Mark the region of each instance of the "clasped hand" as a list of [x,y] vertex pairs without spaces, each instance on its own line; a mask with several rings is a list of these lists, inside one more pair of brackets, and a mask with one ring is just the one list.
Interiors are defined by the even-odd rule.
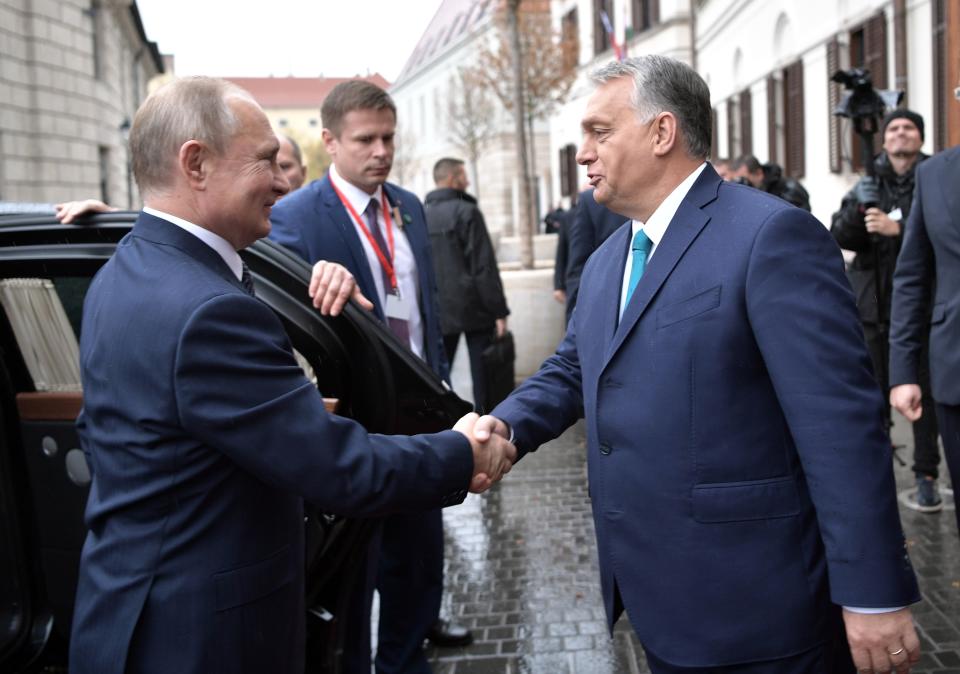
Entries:
[[460,432],[469,440],[473,452],[474,464],[473,475],[469,489],[474,493],[483,493],[509,472],[517,457],[516,447],[509,442],[505,423],[490,416],[479,417],[476,413],[469,413],[463,417],[454,425],[453,430]]

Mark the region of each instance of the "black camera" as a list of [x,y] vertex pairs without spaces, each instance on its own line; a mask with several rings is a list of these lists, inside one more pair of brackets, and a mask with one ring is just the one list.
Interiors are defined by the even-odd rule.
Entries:
[[853,120],[857,133],[876,133],[878,124],[886,108],[896,108],[902,98],[904,92],[889,90],[874,90],[869,69],[853,68],[848,70],[839,70],[832,75],[831,80],[843,85],[848,91],[841,100],[834,112],[835,115],[847,117]]

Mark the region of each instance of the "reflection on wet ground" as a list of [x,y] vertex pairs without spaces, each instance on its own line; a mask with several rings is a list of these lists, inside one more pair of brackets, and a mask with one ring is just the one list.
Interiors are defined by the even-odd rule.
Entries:
[[[483,496],[470,495],[462,505],[444,510],[446,537],[446,585],[444,613],[473,630],[476,641],[470,647],[455,649],[430,648],[428,652],[435,674],[639,674],[648,671],[641,646],[624,617],[617,625],[612,640],[606,631],[599,582],[593,524],[586,484],[584,433],[582,422],[553,442],[521,461],[500,485]],[[953,511],[924,515],[901,506],[901,515],[925,600],[914,608],[925,654],[915,672],[960,673],[960,550]],[[908,445],[901,453],[909,465],[912,442],[907,424],[902,420],[894,426],[894,441]],[[909,466],[895,466],[899,490],[914,485]]]

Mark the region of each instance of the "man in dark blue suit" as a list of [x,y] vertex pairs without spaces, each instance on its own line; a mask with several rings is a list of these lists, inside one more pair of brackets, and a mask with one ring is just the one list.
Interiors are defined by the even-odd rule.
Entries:
[[655,673],[707,671],[770,674],[842,672],[906,672],[920,655],[908,605],[920,599],[898,515],[889,439],[884,435],[881,394],[875,384],[840,252],[825,228],[807,212],[751,188],[722,181],[705,159],[710,149],[711,111],[708,86],[690,67],[665,57],[645,56],[601,67],[582,124],[584,139],[577,161],[586,165],[597,202],[631,218],[601,246],[584,268],[579,299],[564,340],[542,368],[475,427],[481,438],[492,432],[515,438],[518,453],[534,450],[583,416],[587,423],[589,483],[598,542],[602,589],[610,628],[625,607]]
[[[392,166],[397,109],[386,91],[359,79],[338,84],[325,99],[321,111],[324,141],[333,163],[327,175],[285,198],[273,211],[271,237],[313,264],[320,261],[342,265],[352,273],[364,295],[373,300],[375,314],[390,326],[398,338],[417,355],[424,359],[443,380],[449,379],[438,312],[436,285],[423,206],[414,194],[386,181]],[[443,582],[443,535],[441,510],[427,512],[387,517],[381,535],[375,535],[370,548],[371,564],[379,564],[369,572],[369,585],[360,601],[369,608],[375,583],[380,594],[380,618],[376,668],[380,674],[430,672],[422,647],[427,636],[443,645],[469,644],[470,632],[439,620]],[[345,668],[348,673],[369,673],[369,618],[357,621],[349,632]]]
[[[910,421],[918,420],[923,413],[919,373],[923,368],[920,362],[926,323],[929,319],[929,362],[931,386],[954,495],[960,490],[960,237],[960,198],[957,188],[960,183],[960,146],[939,153],[917,167],[914,196],[894,274],[890,337],[890,403]],[[960,531],[960,510],[956,511],[958,527]]]
[[593,195],[593,188],[580,192],[572,221],[568,226],[567,236],[568,254],[565,273],[566,311],[568,322],[576,305],[583,268],[591,254],[629,218],[615,213],[596,202]]
[[[270,208],[289,188],[277,161],[279,144],[264,114],[246,91],[219,79],[193,78],[174,81],[148,98],[135,117],[130,136],[133,170],[146,205],[130,233],[94,279],[86,297],[80,348],[84,403],[77,429],[93,473],[86,518],[89,529],[82,556],[70,648],[70,670],[76,674],[252,672],[302,673],[304,664],[304,497],[328,512],[357,516],[435,507],[461,501],[468,485],[479,488],[509,468],[510,446],[481,446],[471,439],[472,416],[457,422],[458,431],[409,438],[371,435],[353,421],[326,414],[319,393],[298,367],[279,319],[254,296],[250,275],[236,251],[268,234]],[[336,313],[345,298],[326,306]],[[314,303],[331,299],[321,292]]]

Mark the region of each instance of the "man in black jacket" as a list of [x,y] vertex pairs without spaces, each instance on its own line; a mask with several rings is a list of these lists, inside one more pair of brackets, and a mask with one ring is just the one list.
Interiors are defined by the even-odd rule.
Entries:
[[436,163],[433,170],[436,189],[428,194],[425,201],[425,212],[432,246],[433,260],[439,290],[440,320],[444,344],[451,366],[461,333],[466,334],[475,404],[478,409],[488,405],[482,358],[482,351],[491,344],[494,334],[501,337],[506,331],[508,310],[494,252],[483,216],[474,198],[465,192],[468,182],[463,161],[444,157]]
[[[909,213],[914,192],[916,167],[927,157],[920,150],[923,142],[924,124],[921,115],[906,109],[895,109],[883,119],[883,149],[874,159],[875,177],[865,175],[844,198],[840,209],[832,217],[831,232],[840,246],[857,254],[848,270],[848,276],[855,293],[866,340],[878,382],[885,393],[889,387],[888,354],[889,325],[893,274],[903,238],[903,226]],[[923,365],[919,374],[925,412],[913,425],[915,451],[913,469],[917,478],[918,492],[913,507],[926,512],[938,511],[943,507],[936,485],[939,464],[938,431],[933,401],[930,397],[929,369],[926,354],[919,360]]]
[[782,167],[775,163],[761,164],[754,155],[743,155],[732,163],[731,172],[734,179],[778,197],[804,210],[811,211],[809,200],[809,195],[806,190],[796,179],[784,175]]

